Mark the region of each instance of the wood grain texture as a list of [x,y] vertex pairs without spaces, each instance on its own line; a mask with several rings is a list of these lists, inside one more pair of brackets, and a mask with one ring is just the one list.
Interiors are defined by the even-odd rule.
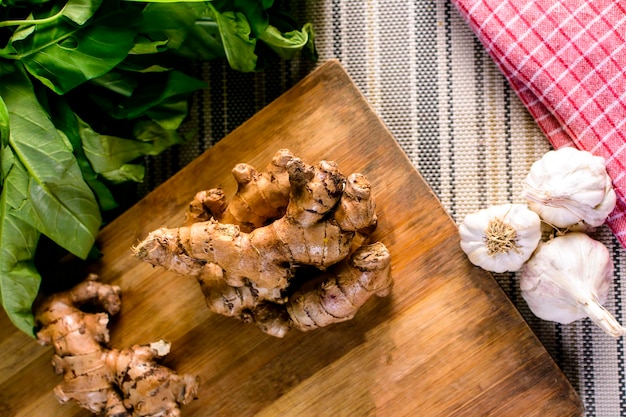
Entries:
[[[94,269],[104,281],[121,285],[123,296],[122,312],[111,321],[111,345],[120,347],[164,338],[172,342],[172,351],[163,363],[182,373],[198,374],[202,381],[199,399],[183,408],[183,416],[555,416],[581,416],[582,405],[574,390],[490,274],[472,266],[460,249],[456,226],[339,64],[333,61],[326,63],[105,228],[98,238],[104,256]],[[183,223],[185,206],[198,190],[222,186],[229,196],[236,187],[229,170],[239,161],[263,168],[279,148],[288,148],[311,164],[326,158],[337,162],[344,173],[361,172],[370,179],[378,206],[379,224],[374,237],[388,245],[393,258],[394,289],[389,297],[370,299],[353,320],[304,334],[293,329],[284,339],[271,338],[252,326],[209,313],[195,279],[174,275],[135,260],[130,248],[152,230],[162,226],[174,227]],[[58,405],[51,390],[62,379],[53,373],[50,364],[52,352],[11,327],[5,315],[0,317],[0,416],[86,416],[90,414],[72,405]]]

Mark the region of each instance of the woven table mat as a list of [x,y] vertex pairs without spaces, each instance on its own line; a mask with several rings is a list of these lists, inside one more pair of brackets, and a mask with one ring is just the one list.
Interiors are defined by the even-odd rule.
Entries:
[[[188,127],[197,131],[196,139],[158,157],[146,159],[147,180],[140,188],[140,194],[148,192],[245,121],[309,73],[313,68],[329,59],[338,59],[395,137],[410,159],[429,184],[453,219],[458,223],[469,213],[493,204],[520,201],[521,183],[531,164],[550,148],[549,142],[450,1],[370,1],[342,0],[305,2],[292,0],[290,6],[300,21],[313,22],[320,59],[317,64],[298,59],[283,63],[260,74],[243,74],[232,71],[219,61],[196,68],[210,86],[194,98]],[[496,279],[554,358],[583,400],[587,416],[626,416],[626,382],[623,339],[615,340],[607,336],[588,320],[562,325],[541,321],[532,315],[520,295],[517,273],[495,274]],[[626,293],[626,258],[624,250],[607,227],[603,225],[593,236],[607,245],[615,263],[615,279],[606,306],[623,324]]]

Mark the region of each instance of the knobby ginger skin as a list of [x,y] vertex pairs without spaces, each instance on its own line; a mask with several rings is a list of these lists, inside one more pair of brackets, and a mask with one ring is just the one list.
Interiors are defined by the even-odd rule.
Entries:
[[[43,345],[52,345],[55,351],[52,362],[56,373],[63,374],[64,380],[54,388],[55,395],[60,402],[72,401],[95,414],[113,417],[138,416],[180,416],[180,405],[186,404],[196,397],[199,382],[197,378],[189,375],[180,376],[170,369],[154,361],[169,353],[169,343],[161,341],[145,345],[137,345],[124,349],[109,349],[108,317],[118,313],[121,305],[120,288],[99,282],[94,274],[90,277],[70,290],[52,295],[44,299],[36,308],[35,316],[38,324],[37,341]],[[86,313],[79,308],[87,304],[93,304],[104,311],[97,313]]]
[[[368,237],[378,224],[370,183],[364,175],[356,173],[346,177],[340,172],[336,163],[331,161],[322,161],[316,166],[308,165],[287,150],[280,150],[264,172],[258,172],[250,165],[240,164],[232,170],[239,187],[230,204],[226,204],[224,193],[217,189],[198,192],[187,210],[186,225],[176,228],[162,228],[152,232],[133,249],[139,259],[184,275],[191,275],[198,279],[210,309],[217,313],[254,322],[265,332],[281,338],[294,323],[284,306],[293,290],[290,285],[298,269],[304,266],[334,273],[334,265],[339,270],[346,267],[355,251],[368,243]],[[369,256],[376,257],[388,250],[381,244],[367,248]],[[390,282],[390,268],[375,268],[382,277],[379,281]],[[380,292],[362,287],[363,299]],[[361,272],[363,276],[369,276],[373,271],[365,267]],[[346,316],[339,316],[334,322],[343,321]],[[360,282],[357,274],[353,274],[353,281]]]
[[249,232],[283,215],[289,200],[290,186],[287,165],[294,157],[288,149],[281,149],[275,155],[264,171],[260,172],[250,165],[243,163],[238,164],[233,168],[232,173],[237,185],[237,192],[229,204],[226,200],[226,196],[221,189],[213,189],[198,192],[189,206],[186,215],[186,224],[188,225],[213,218],[225,224],[237,224],[243,232]]
[[381,297],[387,296],[391,290],[392,284],[390,272],[390,255],[386,247],[382,243],[378,242],[373,244],[360,247],[347,262],[343,262],[331,273],[322,276],[323,280],[320,284],[311,290],[306,291],[298,290],[288,301],[287,308],[293,327],[303,331],[311,330],[338,322],[352,319],[360,307],[374,294]]

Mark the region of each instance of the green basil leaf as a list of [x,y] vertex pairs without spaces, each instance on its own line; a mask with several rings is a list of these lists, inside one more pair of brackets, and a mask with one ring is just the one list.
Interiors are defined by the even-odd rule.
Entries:
[[[185,40],[190,30],[196,21],[198,16],[196,11],[198,6],[185,3],[150,3],[143,9],[141,23],[136,30],[146,38],[158,44],[165,41],[166,45],[158,45],[158,50],[161,51],[165,49],[177,49]],[[199,6],[204,9],[203,5]]]
[[53,97],[53,103],[51,115],[54,123],[58,130],[59,135],[66,137],[71,146],[84,179],[94,193],[99,206],[102,211],[107,211],[116,208],[118,205],[108,187],[100,180],[90,164],[84,152],[79,131],[79,124],[80,120],[70,107],[62,96]]
[[94,131],[89,125],[80,120],[79,126],[84,152],[91,165],[95,171],[109,180],[117,183],[126,180],[142,181],[143,177],[137,177],[137,171],[133,169],[131,177],[127,178],[116,172],[129,162],[134,160],[148,153],[151,147],[149,143],[106,135],[101,135]]
[[138,82],[135,78],[130,77],[120,71],[113,70],[101,77],[96,78],[90,81],[91,84],[98,86],[125,97],[131,97],[136,88],[137,88]]
[[101,173],[103,176],[112,183],[118,184],[130,181],[137,182],[142,182],[144,178],[145,172],[145,168],[143,165],[135,164],[124,164],[117,169]]
[[154,74],[145,74],[132,96],[126,100],[122,100],[118,105],[108,104],[109,110],[117,119],[134,119],[147,114],[167,129],[176,129],[187,115],[188,99],[190,94],[205,87],[207,83],[178,71],[173,70],[166,73]]
[[221,13],[216,10],[209,2],[208,4],[214,14],[215,19],[218,24],[221,37],[227,59],[231,68],[243,72],[251,72],[255,70],[258,57],[255,53],[256,39],[251,37],[251,28],[244,14],[237,12],[229,11]]
[[252,34],[256,37],[265,31],[268,25],[269,20],[263,4],[257,0],[234,0],[231,6],[234,10],[244,14],[250,26]]
[[135,29],[126,23],[136,18],[129,10],[103,10],[91,20],[89,25],[77,27],[62,19],[56,21],[30,26],[31,30],[16,31],[9,44],[17,51],[17,55],[32,76],[38,79],[49,88],[59,94],[64,94],[87,80],[104,75],[124,59],[134,44]]
[[72,140],[70,137],[66,136],[64,130],[58,130],[59,134],[66,137],[72,146],[84,179],[91,189],[95,196],[101,211],[107,211],[119,207],[112,193],[106,185],[98,178],[98,174],[94,171],[84,153],[80,139],[79,137],[77,141],[72,132]]
[[103,0],[68,0],[62,10],[62,15],[79,25],[84,25],[95,13],[102,4]]
[[135,56],[139,59],[133,59],[129,60],[128,58],[122,63],[117,66],[118,69],[135,72],[142,73],[151,73],[166,72],[172,70],[171,66],[164,63],[155,63],[155,61],[149,58],[147,59],[141,59],[145,57],[141,56]]
[[148,155],[157,155],[174,145],[182,143],[185,139],[180,135],[176,129],[166,129],[162,127],[162,125],[156,122],[148,120],[140,120],[134,125],[133,133],[136,139],[144,142],[148,142],[152,145]]
[[8,109],[11,129],[9,143],[18,160],[25,168],[28,173],[28,180],[22,191],[22,200],[14,202],[15,216],[32,226],[72,253],[82,258],[86,257],[94,242],[101,223],[101,219],[98,205],[92,192],[86,184],[72,151],[57,131],[49,116],[39,103],[29,79],[22,72],[3,76],[0,80],[0,95],[4,100]]
[[8,145],[9,139],[10,128],[9,121],[9,114],[8,109],[4,101],[0,95],[0,146],[3,148]]
[[134,132],[138,140],[127,139],[106,135],[101,135],[94,131],[87,123],[80,121],[80,133],[85,154],[94,170],[111,182],[118,183],[129,181],[139,182],[143,180],[144,170],[143,166],[131,163],[143,155],[157,155],[167,148],[182,142],[182,137],[174,130],[166,130],[157,123],[152,121],[137,121]]
[[179,56],[183,56],[191,60],[208,60],[226,57],[222,43],[218,25],[212,17],[212,12],[207,6],[201,3],[191,3],[177,2],[175,3],[150,3],[143,11],[143,19],[138,31],[141,35],[131,53],[144,53],[170,51]]
[[293,59],[295,55],[308,45],[310,44],[313,36],[312,24],[305,24],[301,31],[296,30],[285,33],[281,33],[275,26],[268,26],[266,30],[260,34],[259,38],[281,57],[287,59]]
[[[34,227],[20,219],[8,203],[13,194],[18,194],[18,201],[21,193],[20,189],[26,184],[28,175],[25,169],[13,161],[11,169],[5,179],[0,197],[0,300],[9,318],[17,328],[33,337],[34,321],[31,307],[37,295],[41,281],[41,277],[37,271],[33,262],[36,248],[40,234]],[[2,159],[13,152],[8,148],[3,148]]]
[[198,20],[188,33],[183,43],[174,51],[176,55],[184,57],[191,60],[198,60],[207,61],[217,59],[225,58],[226,55],[219,30],[217,22],[209,20]]
[[163,51],[167,49],[170,44],[168,39],[154,41],[142,35],[138,35],[135,39],[135,43],[133,47],[129,52],[129,54],[134,55],[138,55],[155,54]]
[[171,98],[172,99],[165,100],[158,105],[146,110],[144,114],[157,123],[163,128],[169,130],[173,130],[178,128],[187,116],[189,104],[186,98],[181,99]]

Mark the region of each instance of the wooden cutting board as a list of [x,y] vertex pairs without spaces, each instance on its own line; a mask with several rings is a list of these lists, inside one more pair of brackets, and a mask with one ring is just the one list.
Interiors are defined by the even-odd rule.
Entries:
[[[104,257],[94,268],[105,281],[122,286],[123,310],[111,323],[112,346],[121,347],[165,338],[172,342],[172,351],[163,363],[182,373],[198,374],[202,381],[198,399],[183,408],[183,416],[542,416],[581,416],[584,410],[575,391],[490,274],[470,264],[460,249],[457,227],[337,61],[329,61],[106,227],[98,238]],[[370,299],[353,320],[308,333],[293,330],[283,339],[276,339],[238,321],[209,313],[196,280],[165,272],[134,259],[130,248],[154,228],[180,226],[186,205],[198,190],[222,186],[230,196],[236,187],[229,170],[238,162],[248,162],[262,169],[279,148],[288,148],[310,164],[324,159],[335,160],[344,173],[361,172],[371,181],[378,207],[379,226],[373,237],[387,244],[393,257],[394,288],[390,297]],[[58,405],[51,391],[61,378],[53,373],[50,363],[52,352],[13,328],[4,314],[0,319],[0,414],[4,416],[87,416],[91,414],[71,404]]]

